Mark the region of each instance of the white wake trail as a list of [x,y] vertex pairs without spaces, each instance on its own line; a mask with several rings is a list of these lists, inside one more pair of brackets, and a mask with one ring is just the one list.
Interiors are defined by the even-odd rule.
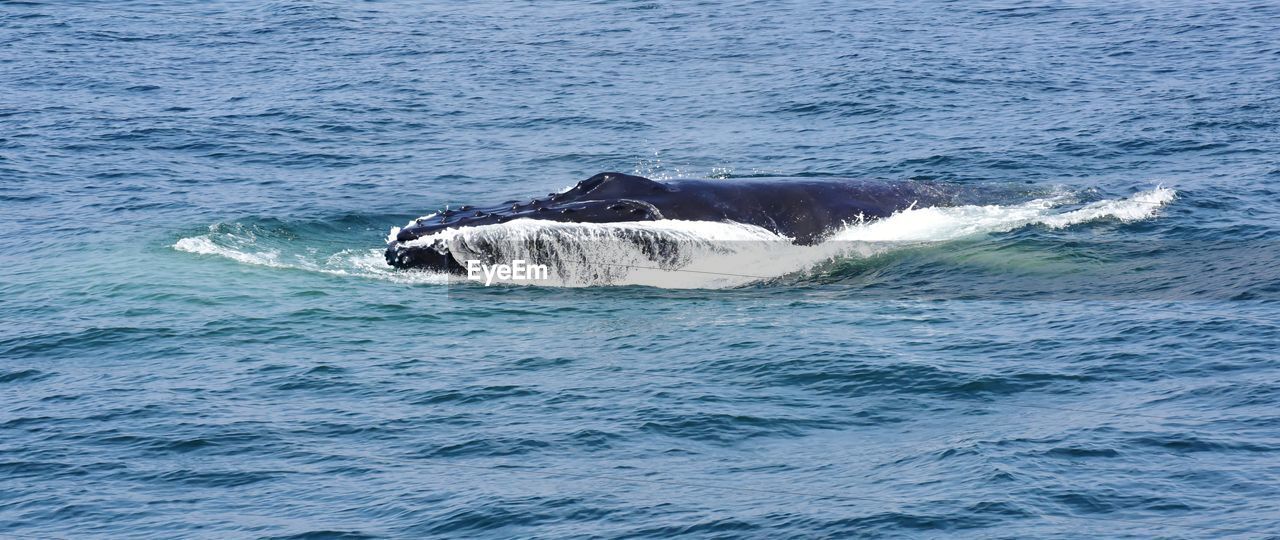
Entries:
[[[979,205],[907,209],[884,219],[847,225],[818,245],[802,246],[760,227],[734,223],[663,220],[650,222],[594,223],[568,223],[523,219],[499,224],[444,231],[416,240],[410,244],[445,243],[457,260],[508,262],[519,260],[548,266],[549,280],[498,280],[505,283],[566,287],[637,285],[667,288],[719,288],[734,287],[809,271],[830,260],[876,256],[903,248],[1009,231],[1028,226],[1060,228],[1109,218],[1126,222],[1148,219],[1177,197],[1173,189],[1158,187],[1126,198],[1093,202],[1072,210],[1061,209],[1072,198],[1066,194],[1013,205]],[[286,268],[407,283],[449,284],[451,277],[439,273],[394,270],[385,264],[380,249],[344,250],[323,258],[263,241],[241,227],[211,227],[208,234],[179,239],[172,247],[179,251],[216,256],[255,266]]]
[[1172,189],[1160,187],[1123,199],[1098,201],[1072,211],[1058,210],[1070,197],[1065,195],[1013,205],[976,205],[952,207],[912,208],[880,220],[850,225],[832,234],[826,241],[812,246],[794,245],[790,239],[756,226],[734,223],[679,221],[671,220],[596,224],[517,220],[508,223],[444,231],[415,241],[411,245],[444,242],[456,259],[495,262],[520,260],[549,266],[550,281],[508,280],[504,282],[571,287],[610,285],[640,285],[667,288],[718,288],[739,286],[808,270],[824,262],[840,258],[872,256],[911,246],[1002,232],[1033,225],[1060,228],[1101,219],[1138,220],[1149,218],[1176,196]]

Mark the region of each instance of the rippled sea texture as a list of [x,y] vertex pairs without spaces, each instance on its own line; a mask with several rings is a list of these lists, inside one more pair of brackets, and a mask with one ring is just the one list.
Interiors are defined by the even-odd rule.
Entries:
[[[1280,369],[1275,267],[1280,171],[1280,7],[1271,2],[1057,3],[738,2],[196,3],[0,3],[0,537],[708,537],[1262,537],[1280,529]],[[798,275],[726,289],[447,287],[385,269],[377,252],[389,228],[445,204],[488,203],[546,193],[605,170],[669,177],[845,176],[1009,186],[1091,200],[1123,198],[1164,185],[1178,195],[1143,219],[1100,218],[1055,229],[1038,222],[865,258],[840,258]],[[993,284],[1030,282],[1007,296],[985,294]]]

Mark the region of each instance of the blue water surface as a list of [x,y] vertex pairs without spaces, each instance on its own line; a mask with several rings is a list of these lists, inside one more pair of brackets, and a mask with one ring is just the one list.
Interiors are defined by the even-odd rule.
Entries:
[[[1273,2],[302,2],[9,2],[0,4],[0,537],[31,538],[666,538],[671,537],[1256,538],[1280,531],[1280,342],[1274,238],[1280,227],[1280,6]],[[456,286],[384,267],[379,251],[389,228],[446,204],[490,203],[548,193],[609,169],[653,177],[854,176],[1067,194],[1078,205],[1169,187],[1177,197],[1134,219],[1109,214],[1058,228],[1033,222],[728,288]]]

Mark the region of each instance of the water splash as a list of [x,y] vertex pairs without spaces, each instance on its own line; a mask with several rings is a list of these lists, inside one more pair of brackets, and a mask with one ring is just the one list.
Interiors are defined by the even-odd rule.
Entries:
[[252,226],[237,224],[212,224],[207,234],[181,238],[172,246],[175,250],[195,254],[221,257],[248,265],[272,268],[297,270],[342,276],[349,276],[412,284],[446,284],[450,278],[446,274],[427,272],[398,272],[387,265],[381,249],[342,249],[326,255],[306,242],[292,239],[287,235],[266,233]]
[[[1177,196],[1172,189],[1159,187],[1122,199],[1096,201],[1072,210],[1061,210],[1075,199],[1069,192],[1014,205],[911,208],[884,219],[850,224],[815,246],[794,245],[791,239],[749,224],[665,220],[601,224],[519,220],[501,224],[445,231],[414,241],[420,243],[445,242],[457,259],[502,262],[520,260],[549,266],[550,279],[536,281],[498,280],[502,283],[573,287],[639,285],[666,288],[727,288],[777,279],[790,274],[803,273],[832,260],[870,257],[913,246],[926,245],[1031,226],[1062,228],[1098,220],[1113,219],[1127,222],[1148,219]],[[244,264],[408,283],[447,284],[452,278],[442,273],[394,270],[385,263],[381,249],[341,249],[327,255],[301,241],[240,224],[214,224],[207,234],[182,238],[172,246],[178,251],[226,258]]]
[[[790,239],[755,226],[733,223],[678,221],[671,220],[598,224],[516,220],[509,223],[445,231],[417,240],[411,244],[445,243],[458,260],[477,260],[489,263],[519,260],[548,265],[553,278],[536,284],[571,287],[611,285],[640,285],[667,288],[723,288],[776,279],[791,274],[805,272],[834,259],[874,256],[907,247],[1003,232],[1034,225],[1060,228],[1102,219],[1133,221],[1149,218],[1176,196],[1172,189],[1158,187],[1126,199],[1096,201],[1074,210],[1060,210],[1074,198],[1066,193],[1014,205],[976,205],[953,207],[912,208],[880,220],[851,224],[833,234],[827,241],[811,246],[794,245]],[[510,279],[507,283],[531,283]]]

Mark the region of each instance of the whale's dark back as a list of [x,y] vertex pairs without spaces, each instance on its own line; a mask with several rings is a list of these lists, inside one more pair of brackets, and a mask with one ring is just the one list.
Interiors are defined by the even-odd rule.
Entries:
[[858,221],[882,218],[915,205],[933,206],[954,204],[953,195],[940,187],[913,182],[889,182],[849,179],[752,178],[729,180],[676,180],[665,183],[672,190],[648,199],[670,219],[733,221],[757,225],[792,238],[798,243],[811,244],[843,225]]
[[523,218],[570,222],[600,223],[665,219],[711,221],[731,221],[760,226],[808,245],[844,223],[885,217],[914,205],[927,206],[947,205],[955,202],[955,191],[940,186],[915,182],[894,182],[833,178],[758,178],[725,180],[681,179],[660,182],[637,176],[611,172],[599,174],[581,182],[566,192],[526,201],[511,201],[495,206],[444,211],[401,230],[396,241],[409,241],[444,229],[492,224]]
[[478,208],[466,206],[456,210],[445,210],[420,219],[399,231],[385,253],[389,263],[398,267],[423,267],[457,272],[460,268],[444,244],[436,240],[427,245],[414,241],[443,230],[503,223],[517,218],[564,222],[605,223],[660,220],[727,221],[755,225],[788,237],[801,244],[813,244],[844,224],[885,217],[914,205],[933,206],[957,204],[958,191],[944,186],[907,181],[891,182],[833,178],[760,178],[721,180],[681,179],[660,182],[624,173],[601,173],[579,183],[568,191],[524,201],[508,201],[500,205]]

